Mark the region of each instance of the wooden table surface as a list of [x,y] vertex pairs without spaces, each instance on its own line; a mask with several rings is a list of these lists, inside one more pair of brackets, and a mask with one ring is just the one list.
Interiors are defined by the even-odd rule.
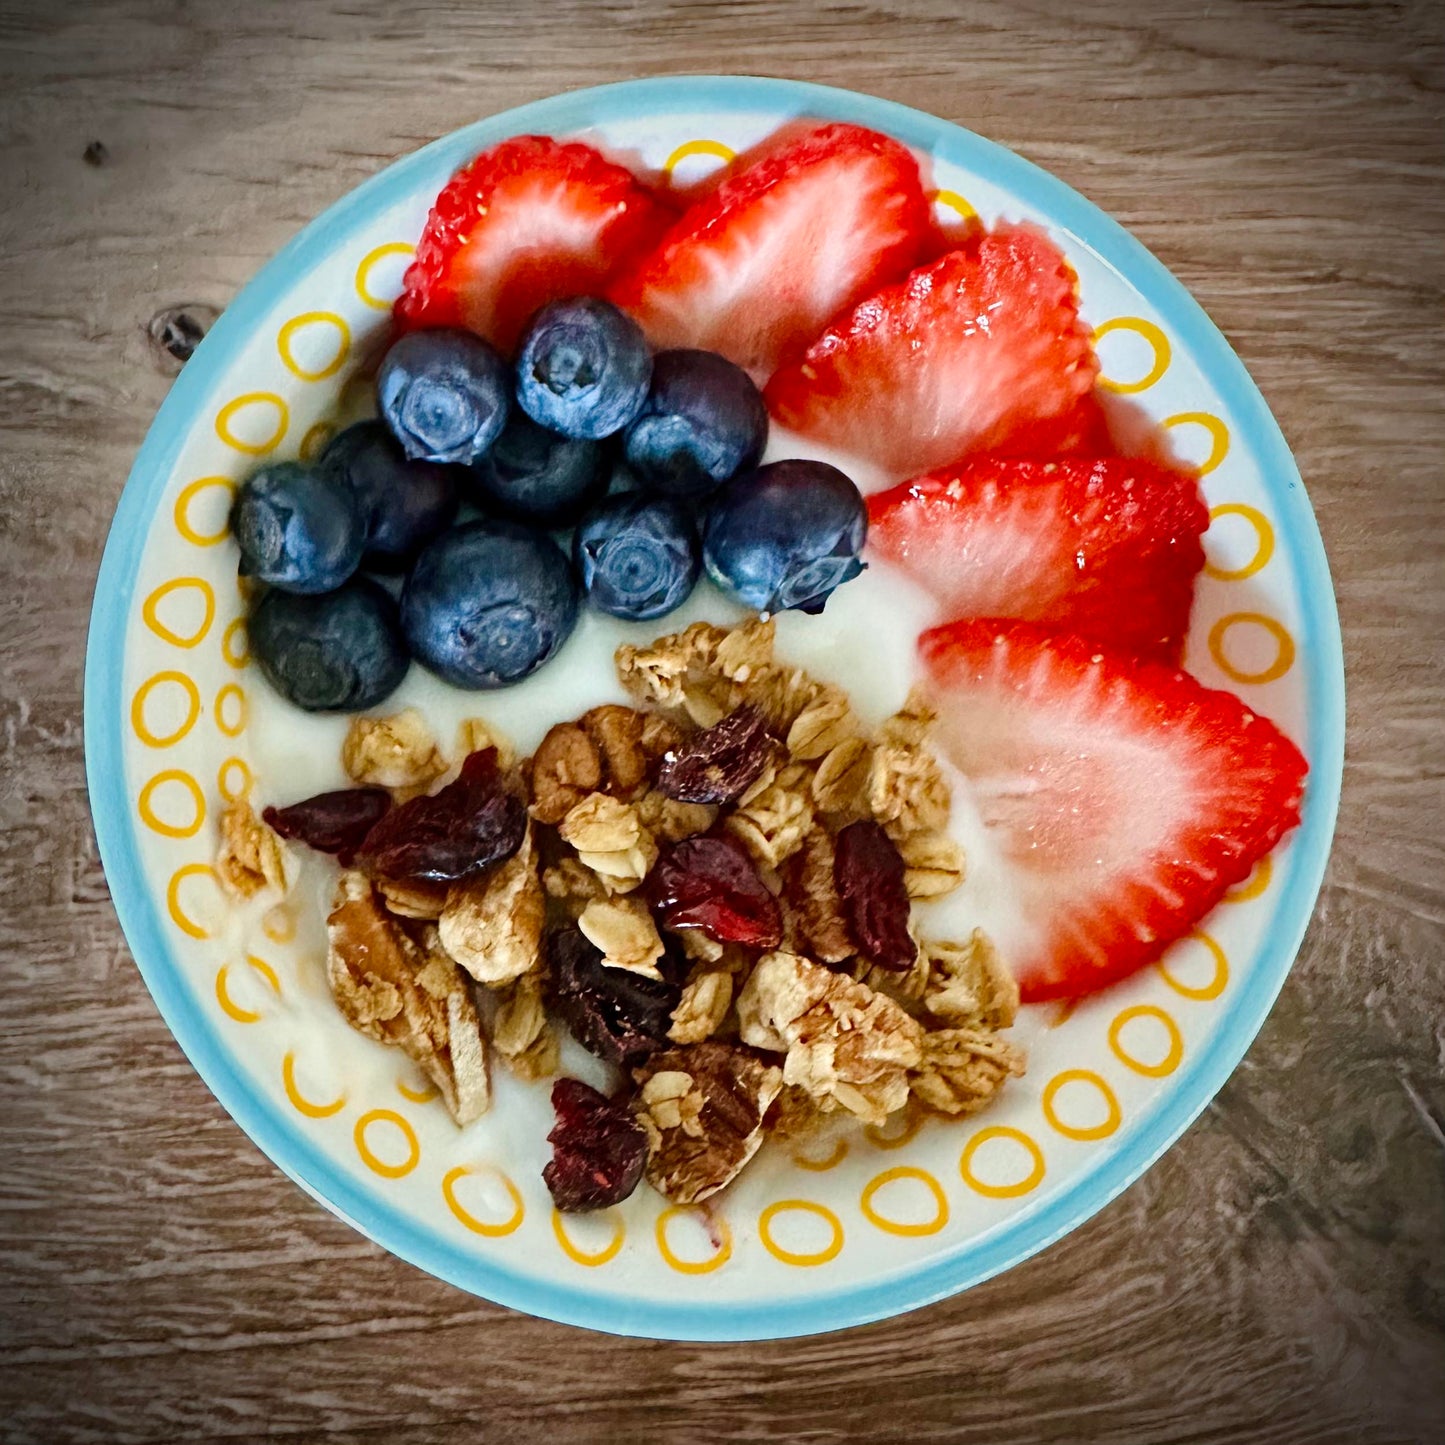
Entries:
[[[1240,1442],[1360,1445],[1445,1440],[1445,666],[1445,7],[1436,0],[950,0],[501,3],[5,0],[0,5],[0,957],[0,1438],[13,1442],[297,1439],[376,1442],[737,1441]],[[1350,689],[1348,758],[1338,840],[1313,927],[1281,1000],[1247,1059],[1205,1115],[1145,1178],[1079,1231],[1011,1273],[952,1301],[870,1328],[762,1347],[638,1343],[562,1328],[471,1299],[381,1252],[298,1191],[244,1138],[187,1065],[144,990],[112,912],[89,824],[81,750],[81,660],[91,591],[113,505],[169,379],[146,339],[152,314],[180,302],[221,306],[300,225],[394,158],[466,121],[555,91],[637,75],[716,68],[806,78],[899,99],[974,128],[1047,167],[1127,224],[1201,300],[1246,360],[1295,450],[1325,533],[1344,626]]]

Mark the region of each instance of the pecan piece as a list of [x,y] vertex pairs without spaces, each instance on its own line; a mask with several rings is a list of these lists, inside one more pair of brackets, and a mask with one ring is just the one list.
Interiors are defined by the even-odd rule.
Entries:
[[709,1198],[731,1182],[755,1154],[763,1139],[763,1118],[782,1086],[780,1069],[763,1063],[745,1049],[716,1042],[704,1042],[655,1054],[635,1075],[640,1085],[636,1112],[648,1139],[647,1179],[659,1192],[676,1204],[693,1204]]
[[593,708],[579,719],[580,726],[597,749],[601,757],[606,790],[618,796],[630,794],[646,779],[648,759],[643,743],[645,720],[643,714],[625,706],[610,704]]
[[783,899],[791,921],[799,951],[807,956],[828,964],[841,963],[856,954],[856,947],[843,916],[834,878],[834,844],[829,834],[822,829],[816,829],[809,834],[800,850],[790,862]]
[[540,743],[532,760],[530,776],[531,814],[537,821],[551,825],[560,824],[570,811],[600,787],[602,776],[602,758],[598,747],[581,727],[573,722],[553,725]]
[[335,906],[328,919],[328,979],[339,1008],[351,1026],[369,1037],[403,1050],[436,1086],[457,1124],[467,1124],[485,1112],[491,1103],[485,1044],[470,989],[457,968],[438,948],[420,946],[382,906],[366,876],[354,871],[342,874]]

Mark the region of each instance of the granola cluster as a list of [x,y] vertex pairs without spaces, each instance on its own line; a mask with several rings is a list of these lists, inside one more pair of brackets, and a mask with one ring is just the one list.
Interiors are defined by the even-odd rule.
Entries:
[[[875,731],[865,729],[844,692],[774,658],[772,622],[760,619],[732,630],[701,624],[617,654],[618,676],[636,706],[604,705],[551,728],[530,759],[520,760],[482,719],[463,724],[450,765],[419,714],[354,719],[342,756],[358,794],[386,788],[394,801],[374,832],[336,844],[348,794],[332,794],[277,812],[291,836],[357,862],[343,872],[329,923],[331,989],[352,1026],[409,1054],[435,1084],[460,1125],[487,1110],[492,1058],[531,1081],[557,1072],[560,1025],[620,1071],[619,1093],[587,1104],[591,1131],[615,1115],[646,1136],[645,1178],[675,1203],[696,1203],[728,1185],[772,1131],[794,1138],[844,1116],[877,1125],[912,1101],[940,1115],[962,1116],[980,1110],[1023,1065],[1022,1053],[1002,1035],[1018,1011],[1018,987],[983,934],[953,942],[920,937],[910,902],[940,897],[962,883],[966,859],[948,831],[949,785],[927,742],[933,715],[917,697]],[[240,891],[289,886],[283,843],[242,802],[224,819],[221,875]],[[433,835],[457,814],[463,786],[497,818],[515,822],[509,854],[468,872]],[[329,820],[324,842],[305,834],[309,805]],[[376,860],[407,859],[415,874],[395,877]]]

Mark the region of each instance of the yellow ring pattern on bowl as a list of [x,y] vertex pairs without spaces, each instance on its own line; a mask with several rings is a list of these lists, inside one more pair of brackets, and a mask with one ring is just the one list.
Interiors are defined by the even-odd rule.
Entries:
[[295,1079],[295,1053],[289,1050],[283,1058],[281,1071],[284,1091],[289,1101],[296,1110],[308,1118],[321,1119],[335,1115],[346,1105],[348,1095],[343,1091],[335,1100],[325,1103],[315,1103],[301,1094]]
[[[372,1171],[387,1179],[399,1179],[413,1171],[421,1159],[421,1147],[413,1126],[405,1117],[393,1110],[377,1108],[368,1111],[358,1118],[353,1129],[353,1140],[360,1158]],[[405,1159],[399,1164],[386,1163],[371,1148],[367,1138],[368,1130],[381,1123],[389,1124],[400,1131],[408,1151]]]
[[849,1142],[845,1139],[840,1138],[834,1141],[834,1146],[829,1154],[821,1158],[810,1158],[795,1148],[791,1153],[792,1162],[798,1167],[811,1172],[826,1172],[836,1167],[849,1154]]
[[[237,489],[235,482],[219,475],[202,477],[191,482],[178,494],[174,509],[174,522],[178,533],[187,541],[199,547],[209,547],[222,543],[229,535],[229,523],[224,523],[219,530],[213,533],[202,533],[196,530],[189,518],[189,509],[192,503],[201,492],[214,487],[225,488],[233,499]],[[229,515],[229,501],[226,509]]]
[[[1149,1078],[1162,1078],[1174,1073],[1183,1057],[1184,1047],[1182,1036],[1175,1021],[1163,1009],[1151,1004],[1138,1004],[1125,1009],[1118,1014],[1109,1026],[1108,1043],[1116,1058],[1132,1071]],[[1169,1041],[1164,1058],[1156,1064],[1141,1060],[1126,1051],[1122,1042],[1122,1032],[1129,1023],[1142,1018],[1154,1019],[1164,1027]]]
[[[969,1140],[961,1154],[959,1166],[961,1177],[970,1188],[987,1198],[1006,1199],[1021,1197],[1036,1188],[1044,1179],[1046,1172],[1045,1157],[1039,1145],[1025,1132],[1012,1126],[1001,1125],[983,1128]],[[1006,1184],[991,1183],[978,1178],[973,1168],[974,1157],[982,1146],[996,1139],[1006,1139],[1021,1145],[1030,1157],[1031,1165],[1029,1172],[1018,1181]]]
[[[469,1230],[484,1237],[497,1238],[511,1234],[521,1225],[525,1217],[525,1204],[520,1192],[507,1173],[494,1166],[459,1165],[450,1170],[443,1178],[441,1188],[444,1200],[454,1217]],[[463,1178],[483,1172],[484,1170],[498,1179],[507,1191],[513,1204],[513,1212],[506,1220],[499,1222],[481,1220],[467,1210],[456,1197],[455,1186]]]
[[167,908],[171,920],[187,936],[197,940],[211,939],[217,935],[197,922],[182,908],[180,897],[181,887],[187,879],[194,877],[208,877],[220,889],[221,881],[216,869],[207,863],[192,863],[181,866],[173,873],[168,883],[166,896]]
[[669,1267],[680,1273],[691,1275],[704,1275],[718,1270],[731,1258],[733,1247],[732,1233],[726,1219],[720,1216],[713,1216],[711,1220],[721,1237],[713,1255],[702,1261],[683,1260],[672,1249],[668,1240],[668,1226],[676,1217],[703,1212],[694,1206],[672,1206],[660,1212],[655,1222],[655,1239],[660,1256]]
[[1239,903],[1253,900],[1264,894],[1269,887],[1272,879],[1272,855],[1267,855],[1256,864],[1249,878],[1235,888],[1225,894],[1223,901],[1227,903]]
[[[141,742],[152,748],[167,748],[182,740],[193,728],[200,715],[201,705],[199,690],[189,675],[173,670],[165,670],[155,674],[141,684],[132,698],[131,715],[132,729]],[[166,684],[172,684],[180,687],[187,696],[187,712],[185,718],[172,733],[161,735],[151,729],[145,718],[146,704],[155,688]]]
[[901,1123],[897,1133],[883,1133],[885,1126],[869,1125],[864,1128],[864,1135],[877,1149],[894,1150],[907,1146],[917,1136],[925,1121],[925,1115],[911,1096],[902,1113]]
[[716,140],[701,138],[688,141],[680,145],[672,152],[664,163],[663,169],[670,179],[674,170],[685,160],[694,156],[708,156],[716,158],[729,165],[736,155],[735,150]]
[[[328,311],[310,311],[293,317],[283,324],[277,336],[277,347],[283,363],[289,372],[300,380],[308,383],[322,381],[337,373],[348,359],[351,347],[351,330],[345,319],[337,313]],[[303,368],[293,354],[293,338],[304,328],[318,325],[332,327],[337,333],[338,338],[334,356],[322,366],[313,369]]]
[[386,311],[391,309],[392,299],[375,296],[369,289],[369,280],[371,272],[377,263],[392,255],[403,255],[410,257],[415,255],[415,246],[406,242],[389,242],[375,247],[363,257],[356,270],[354,284],[357,295],[365,304],[375,309]]
[[[782,1263],[797,1267],[813,1267],[824,1264],[837,1257],[844,1245],[844,1228],[836,1214],[825,1206],[811,1201],[796,1199],[786,1199],[773,1202],[761,1212],[758,1221],[758,1235],[765,1248]],[[830,1227],[831,1235],[829,1243],[819,1250],[808,1252],[791,1251],[778,1244],[772,1236],[772,1226],[775,1219],[786,1213],[807,1213],[824,1221]]]
[[[1060,1135],[1076,1141],[1092,1141],[1104,1139],[1116,1132],[1122,1121],[1122,1110],[1116,1094],[1103,1077],[1093,1070],[1077,1068],[1063,1071],[1053,1077],[1044,1088],[1042,1096],[1042,1110],[1047,1121]],[[1096,1089],[1104,1101],[1106,1112],[1104,1121],[1098,1125],[1082,1126],[1068,1124],[1059,1117],[1056,1101],[1058,1093],[1068,1084],[1086,1084]]]
[[1214,471],[1223,461],[1229,452],[1230,438],[1228,428],[1222,420],[1211,413],[1197,411],[1174,414],[1160,424],[1168,430],[1183,425],[1197,425],[1203,428],[1210,437],[1211,449],[1205,460],[1196,467],[1197,472],[1202,477]]
[[[289,426],[289,408],[285,400],[275,392],[252,392],[236,397],[221,408],[215,419],[215,432],[226,445],[248,456],[257,457],[266,455],[275,450],[284,438]],[[231,425],[246,409],[254,407],[270,408],[276,415],[271,430],[260,442],[250,442],[236,435]]]
[[[216,725],[221,732],[231,738],[239,737],[246,727],[248,714],[247,701],[244,691],[235,683],[225,684],[218,692],[214,704],[214,714]],[[227,713],[231,710],[228,705],[234,700],[235,706],[235,721],[228,720]]]
[[[1272,682],[1285,675],[1295,663],[1296,650],[1293,637],[1284,625],[1261,612],[1236,612],[1220,618],[1212,627],[1208,635],[1208,647],[1214,662],[1232,681],[1248,685]],[[1277,651],[1274,661],[1259,671],[1247,672],[1230,661],[1225,653],[1225,640],[1231,630],[1240,625],[1254,625],[1264,628],[1275,640]]]
[[569,1237],[566,1232],[563,1213],[555,1208],[552,1212],[552,1229],[559,1245],[567,1256],[583,1267],[594,1268],[607,1264],[621,1251],[625,1238],[625,1221],[614,1211],[606,1211],[612,1216],[613,1234],[608,1244],[598,1251],[590,1252],[580,1249]]
[[1255,529],[1257,541],[1255,553],[1251,559],[1240,567],[1229,569],[1207,562],[1203,570],[1208,577],[1224,581],[1237,581],[1247,579],[1262,570],[1272,558],[1275,547],[1275,534],[1269,519],[1258,509],[1242,503],[1232,502],[1218,505],[1209,510],[1210,525],[1223,516],[1241,516]]
[[[152,633],[163,640],[179,648],[188,649],[200,643],[208,633],[214,620],[216,608],[215,594],[209,582],[198,576],[173,578],[154,589],[146,598],[142,605],[142,619]],[[158,612],[159,604],[171,594],[189,590],[198,591],[202,602],[202,617],[194,632],[188,636],[176,632],[160,619]]]
[[932,192],[930,199],[933,204],[943,206],[952,211],[963,221],[978,219],[978,213],[975,207],[959,192],[947,189],[938,189]]
[[[200,786],[191,774],[181,769],[167,769],[152,776],[141,789],[137,805],[138,814],[147,827],[161,836],[178,839],[191,837],[200,831],[206,816],[205,798]],[[153,801],[156,790],[168,783],[179,784],[192,800],[192,813],[189,821],[182,823],[168,823],[156,814]]]
[[1151,348],[1153,355],[1150,367],[1141,378],[1133,381],[1122,381],[1100,374],[1096,383],[1102,390],[1124,395],[1137,394],[1155,385],[1165,374],[1172,360],[1172,350],[1168,337],[1160,327],[1145,318],[1133,316],[1111,318],[1094,329],[1095,342],[1116,331],[1128,332],[1139,335]]
[[[260,1012],[242,1008],[231,999],[229,993],[229,964],[221,966],[216,975],[215,988],[217,999],[223,1011],[235,1021],[248,1024],[260,1021],[264,1017]],[[246,960],[249,966],[264,979],[278,998],[282,992],[280,982],[275,972],[267,962],[249,954]]]
[[263,914],[261,922],[262,930],[267,939],[278,944],[289,943],[295,938],[298,926],[296,911],[292,905],[283,902],[274,905]]
[[403,1079],[397,1079],[396,1084],[397,1091],[408,1101],[420,1105],[428,1103],[440,1097],[440,1091],[433,1085],[425,1082],[421,1088],[415,1088]]
[[327,445],[336,434],[337,428],[331,422],[322,420],[312,425],[304,435],[299,446],[299,456],[302,461],[313,462],[321,455]]
[[[949,1222],[950,1210],[946,1194],[936,1177],[925,1170],[911,1166],[898,1166],[882,1172],[869,1181],[862,1191],[859,1208],[868,1221],[885,1232],[908,1237],[921,1237],[939,1232]],[[889,1183],[905,1179],[914,1180],[923,1184],[933,1196],[935,1203],[935,1212],[932,1219],[913,1223],[889,1219],[878,1210],[874,1201],[876,1194]]]
[[1165,960],[1161,959],[1156,965],[1157,971],[1168,986],[1183,997],[1197,1001],[1211,1001],[1223,994],[1229,979],[1229,964],[1227,956],[1220,944],[1209,935],[1196,929],[1186,936],[1186,941],[1195,941],[1203,945],[1211,955],[1214,963],[1214,972],[1208,984],[1197,986],[1187,985],[1172,975]]
[[[223,631],[221,643],[221,650],[223,658],[228,665],[237,670],[243,669],[249,664],[250,658],[249,640],[245,615],[241,615],[232,619]],[[240,643],[239,650],[237,646],[237,638]]]
[[[248,796],[256,781],[247,761],[234,755],[225,759],[218,769],[217,780],[218,791],[223,800],[230,803],[240,802]],[[241,782],[233,784],[229,779],[233,770],[240,770]]]

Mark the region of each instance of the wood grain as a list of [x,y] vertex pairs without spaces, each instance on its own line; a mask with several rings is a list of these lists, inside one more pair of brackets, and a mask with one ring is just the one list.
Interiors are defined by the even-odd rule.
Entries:
[[[1080,1441],[1381,1445],[1445,1440],[1445,646],[1445,346],[1445,9],[1433,0],[1155,0],[940,0],[390,4],[38,0],[0,5],[0,879],[0,1134],[0,1437],[9,1442],[432,1441]],[[634,75],[723,68],[819,80],[908,102],[986,133],[1054,171],[1130,226],[1199,297],[1244,357],[1296,449],[1331,555],[1346,639],[1350,689],[1347,775],[1337,845],[1315,922],[1278,1006],[1245,1063],[1195,1128],[1138,1184],[1079,1232],[999,1280],[902,1320],[775,1347],[643,1344],[563,1329],[472,1300],[381,1253],[288,1184],[224,1115],[171,1041],[128,958],[95,856],[82,777],[80,702],[86,616],[105,531],[129,463],[169,382],[146,340],[149,317],[182,301],[221,306],[296,228],[394,157],[466,121],[554,91]],[[81,159],[97,138],[109,154],[99,168]]]

